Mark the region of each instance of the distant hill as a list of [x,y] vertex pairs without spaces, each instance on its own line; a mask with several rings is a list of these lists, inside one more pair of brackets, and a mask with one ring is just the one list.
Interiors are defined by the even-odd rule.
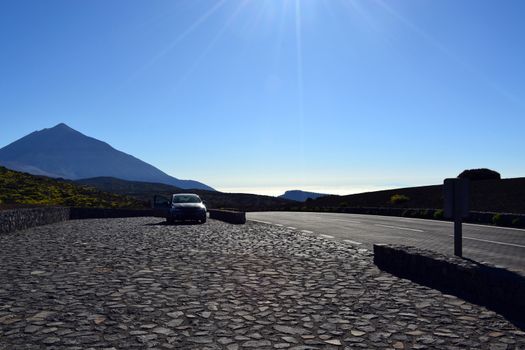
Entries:
[[206,201],[208,208],[228,208],[248,211],[285,209],[291,206],[295,202],[288,200],[270,196],[265,196],[250,194],[228,193],[224,193],[217,191],[195,190],[189,190],[159,183],[128,181],[114,178],[102,177],[86,179],[76,180],[75,183],[93,187],[103,191],[130,196],[141,201],[151,201],[154,195],[162,195],[167,197],[174,193],[187,192],[197,193],[202,199]]
[[327,196],[327,194],[323,194],[319,193],[309,192],[298,190],[289,190],[284,193],[284,194],[279,196],[279,198],[287,199],[295,201],[303,202],[310,198],[311,199],[318,199],[316,198]]
[[146,203],[130,197],[105,192],[89,187],[46,177],[33,175],[10,170],[4,167],[0,167],[0,208],[7,208],[23,206],[39,206],[44,205],[67,206],[90,207],[117,208],[144,208]]
[[[443,207],[443,190],[442,185],[435,185],[431,186],[413,187],[362,193],[344,196],[332,196],[322,197],[312,201],[305,202],[305,206],[312,208],[335,207],[390,207],[413,208],[431,208],[438,209]],[[471,187],[470,209],[474,211],[481,211],[515,213],[525,213],[525,178],[508,178],[510,179],[472,181],[470,185]],[[406,197],[404,201],[391,201],[393,195],[400,195]]]
[[0,149],[0,164],[8,168],[33,174],[47,176],[56,178],[77,179],[105,176],[135,181],[141,181],[162,183],[188,189],[196,188],[214,191],[214,189],[202,183],[192,180],[182,180],[172,177],[151,165],[130,155],[115,149],[106,143],[85,135],[61,123],[52,128],[36,131]]

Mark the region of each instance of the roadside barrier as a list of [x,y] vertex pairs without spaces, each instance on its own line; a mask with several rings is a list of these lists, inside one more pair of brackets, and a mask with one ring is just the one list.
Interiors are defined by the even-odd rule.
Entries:
[[[407,208],[385,207],[321,207],[319,208],[308,208],[299,211],[329,212],[357,214],[378,215],[417,218],[441,220],[450,221],[443,218],[443,210],[439,209],[425,208]],[[486,224],[494,224],[498,226],[508,227],[525,228],[525,214],[505,213],[470,211],[468,217],[463,220],[465,223]]]
[[521,326],[525,326],[525,275],[487,264],[478,263],[468,259],[445,255],[431,251],[407,246],[374,244],[374,262],[380,269],[400,277],[409,279],[415,282],[441,291],[445,293],[454,295],[471,302],[482,305],[499,313]]
[[153,210],[149,209],[119,209],[97,208],[89,208],[71,207],[70,210],[70,214],[69,219],[73,220],[78,219],[106,218],[114,218],[137,217],[145,217],[156,216]]
[[245,212],[234,211],[232,210],[227,210],[209,209],[208,211],[211,219],[215,219],[223,221],[234,224],[245,224],[246,222],[246,216]]
[[[38,208],[23,208],[4,210],[0,210],[0,233],[8,233],[33,227],[70,220],[104,218],[148,217],[165,217],[165,210],[139,209],[118,209],[96,208],[64,207],[42,207]],[[221,210],[209,209],[210,218],[219,220],[235,224],[244,224],[246,220],[245,212],[229,210]]]
[[70,208],[66,207],[42,207],[40,208],[25,208],[4,210],[0,210],[0,233],[8,233],[33,227],[43,225],[55,223],[69,220],[70,214]]

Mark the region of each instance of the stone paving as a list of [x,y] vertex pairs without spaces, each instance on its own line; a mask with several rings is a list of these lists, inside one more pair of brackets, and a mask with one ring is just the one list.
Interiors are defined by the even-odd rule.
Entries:
[[154,218],[134,218],[73,221],[40,227],[0,236],[0,349],[225,349],[229,350],[244,349],[412,349],[525,349],[525,334],[500,316],[481,307],[379,271],[372,263],[371,252],[351,245],[279,227],[250,222],[245,225],[236,226],[212,220],[203,225],[164,225]]

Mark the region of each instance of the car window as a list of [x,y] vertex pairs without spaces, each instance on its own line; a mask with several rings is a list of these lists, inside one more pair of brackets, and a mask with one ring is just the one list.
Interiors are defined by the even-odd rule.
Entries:
[[173,203],[201,203],[201,199],[197,196],[193,195],[176,195],[174,196],[173,197]]

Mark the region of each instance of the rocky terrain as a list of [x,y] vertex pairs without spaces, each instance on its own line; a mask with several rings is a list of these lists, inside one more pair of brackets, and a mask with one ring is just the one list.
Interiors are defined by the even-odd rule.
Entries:
[[0,349],[145,349],[345,349],[370,348],[401,349],[525,349],[525,334],[500,316],[484,308],[379,271],[373,264],[370,251],[351,245],[284,228],[257,223],[236,226],[211,220],[207,224],[166,226],[156,218],[133,218],[72,221],[30,229],[0,236]]

